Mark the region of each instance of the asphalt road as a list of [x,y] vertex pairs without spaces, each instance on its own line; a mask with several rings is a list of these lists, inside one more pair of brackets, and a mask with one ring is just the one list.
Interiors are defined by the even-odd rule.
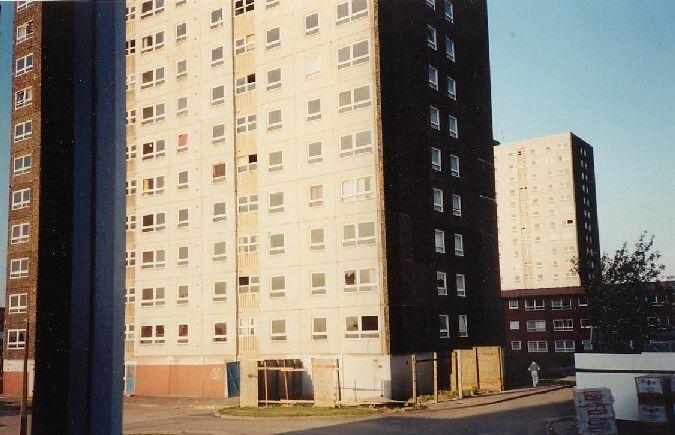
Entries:
[[394,416],[381,416],[362,418],[302,418],[284,419],[270,418],[251,420],[213,418],[212,411],[185,408],[126,406],[124,428],[125,434],[165,434],[172,433],[189,435],[204,434],[266,434],[275,433],[298,434],[429,434],[545,435],[548,422],[574,414],[570,388],[489,405],[421,412]]

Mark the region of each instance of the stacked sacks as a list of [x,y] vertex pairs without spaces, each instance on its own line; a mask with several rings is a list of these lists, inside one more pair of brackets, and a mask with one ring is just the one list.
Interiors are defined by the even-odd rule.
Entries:
[[615,421],[615,412],[613,406],[614,399],[609,388],[590,388],[586,389],[574,389],[574,397],[577,413],[577,421],[580,435],[600,434],[605,435],[613,435],[617,434],[617,429]]
[[636,387],[638,399],[639,417],[640,421],[653,425],[664,430],[669,426],[673,426],[675,422],[673,404],[673,395],[675,388],[675,376],[671,375],[643,375],[635,378]]

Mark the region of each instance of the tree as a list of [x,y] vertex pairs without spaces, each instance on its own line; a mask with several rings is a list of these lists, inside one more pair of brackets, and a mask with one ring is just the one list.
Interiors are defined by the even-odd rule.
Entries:
[[666,292],[658,283],[658,279],[665,266],[660,263],[661,254],[653,248],[655,238],[644,231],[630,252],[626,242],[610,257],[607,253],[602,256],[600,273],[591,279],[586,287],[591,325],[593,329],[594,350],[602,352],[617,353],[640,349],[654,335],[654,329],[649,327],[647,319],[651,310],[651,305],[645,294],[645,283],[656,281],[657,293],[659,288]]

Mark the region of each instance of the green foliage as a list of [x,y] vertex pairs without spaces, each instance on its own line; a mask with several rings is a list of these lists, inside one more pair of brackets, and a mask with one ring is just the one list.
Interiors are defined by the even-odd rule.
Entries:
[[[593,328],[594,351],[616,353],[642,349],[643,344],[653,336],[654,330],[649,327],[647,318],[651,310],[651,306],[645,294],[645,283],[656,281],[665,267],[660,262],[661,254],[653,249],[654,237],[643,233],[631,250],[626,243],[612,256],[604,254],[601,260],[601,273],[592,279],[586,287],[590,316],[590,323]],[[660,286],[657,281],[657,292]]]

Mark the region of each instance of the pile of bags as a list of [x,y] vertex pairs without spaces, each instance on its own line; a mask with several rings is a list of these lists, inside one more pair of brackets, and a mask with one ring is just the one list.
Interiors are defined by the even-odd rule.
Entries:
[[577,413],[577,421],[580,435],[596,435],[600,434],[605,435],[617,435],[617,429],[615,419],[615,412],[613,407],[614,399],[609,388],[590,388],[586,389],[574,389],[574,397]]

